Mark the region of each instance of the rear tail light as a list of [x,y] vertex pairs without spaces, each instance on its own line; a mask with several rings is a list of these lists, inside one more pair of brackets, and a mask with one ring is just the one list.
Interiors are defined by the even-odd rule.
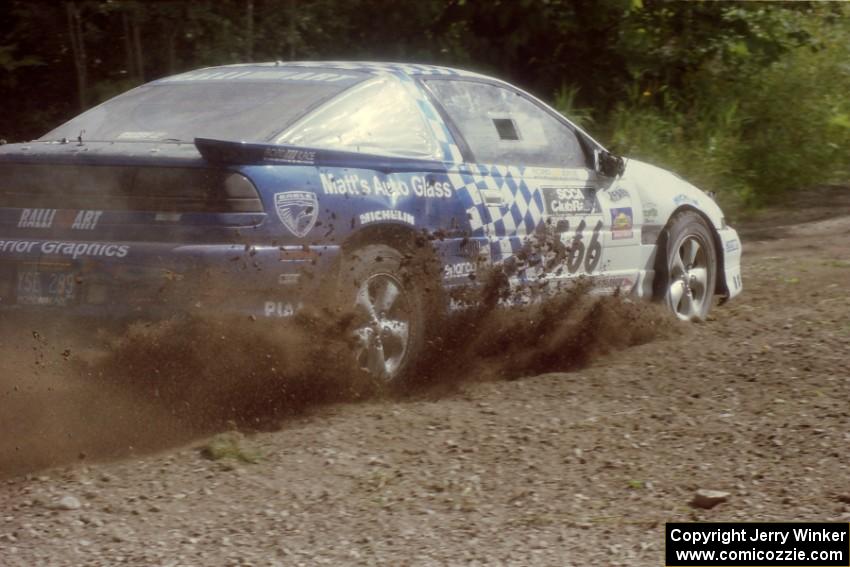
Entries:
[[0,208],[43,208],[58,209],[140,211],[162,213],[188,213],[199,212],[222,213],[261,213],[263,209],[258,193],[252,182],[242,174],[223,169],[184,167],[81,165],[47,164],[0,164]]
[[263,207],[256,188],[248,178],[238,173],[233,173],[224,178],[224,190],[226,202],[230,212],[243,212],[247,213],[258,212],[263,212]]

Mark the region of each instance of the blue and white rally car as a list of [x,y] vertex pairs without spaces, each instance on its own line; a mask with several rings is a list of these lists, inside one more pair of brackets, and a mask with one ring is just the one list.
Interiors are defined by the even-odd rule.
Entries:
[[[474,73],[426,65],[375,63],[313,62],[234,65],[191,71],[145,84],[91,109],[35,141],[0,147],[0,310],[153,317],[180,309],[241,312],[268,318],[289,316],[328,282],[336,282],[336,295],[360,313],[354,333],[358,363],[377,377],[393,381],[405,375],[424,346],[425,321],[437,316],[424,294],[469,284],[482,269],[515,261],[528,240],[545,231],[564,245],[557,270],[536,271],[530,262],[510,272],[512,286],[534,279],[550,282],[591,281],[600,292],[621,292],[664,301],[682,320],[704,319],[716,294],[730,299],[741,292],[740,240],[712,198],[668,171],[612,155],[581,129],[536,98],[504,82]],[[423,244],[442,269],[437,283],[405,273],[412,249]]]

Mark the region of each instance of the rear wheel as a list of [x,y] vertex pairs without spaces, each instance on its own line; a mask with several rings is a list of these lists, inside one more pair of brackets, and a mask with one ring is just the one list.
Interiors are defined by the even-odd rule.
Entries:
[[666,242],[663,252],[664,256],[659,258],[659,269],[656,274],[656,296],[663,301],[679,319],[689,321],[700,321],[705,319],[711,308],[717,276],[717,255],[711,229],[701,216],[691,211],[685,211],[674,216],[668,227]]
[[375,381],[385,384],[397,384],[409,378],[416,360],[422,350],[424,330],[423,296],[416,279],[405,267],[403,255],[395,249],[385,245],[367,245],[355,251],[345,258],[341,267],[339,299],[347,303],[347,307],[353,309],[353,318],[351,326],[355,361],[359,368],[370,375]]

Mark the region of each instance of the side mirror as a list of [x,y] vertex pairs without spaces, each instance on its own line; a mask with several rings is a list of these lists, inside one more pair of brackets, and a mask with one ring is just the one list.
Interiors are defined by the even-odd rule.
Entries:
[[625,162],[622,158],[604,150],[596,149],[594,153],[596,171],[608,177],[617,177],[623,174],[625,170]]

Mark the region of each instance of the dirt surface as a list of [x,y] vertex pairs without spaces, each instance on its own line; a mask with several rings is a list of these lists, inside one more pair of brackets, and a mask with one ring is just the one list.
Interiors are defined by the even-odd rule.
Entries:
[[[496,366],[448,360],[464,370],[461,377],[394,397],[352,391],[336,397],[310,394],[302,405],[260,410],[254,430],[245,423],[188,422],[180,412],[81,371],[109,366],[76,366],[90,328],[77,336],[8,328],[0,347],[0,419],[4,480],[0,480],[0,565],[373,565],[663,565],[663,524],[668,521],[849,521],[850,483],[846,474],[850,421],[847,399],[850,364],[850,216],[846,216],[849,190],[830,189],[842,205],[813,220],[801,206],[769,210],[744,225],[744,296],[714,310],[711,320],[698,326],[659,321],[657,310],[627,308],[625,320],[607,318],[605,348],[593,348],[601,338],[591,325],[572,329],[572,342],[588,333],[597,337],[585,366],[565,372],[566,361],[551,356],[543,366],[552,372],[521,377]],[[688,506],[695,491],[702,488],[729,492],[728,501],[708,511]],[[625,331],[629,317],[640,332]]]

